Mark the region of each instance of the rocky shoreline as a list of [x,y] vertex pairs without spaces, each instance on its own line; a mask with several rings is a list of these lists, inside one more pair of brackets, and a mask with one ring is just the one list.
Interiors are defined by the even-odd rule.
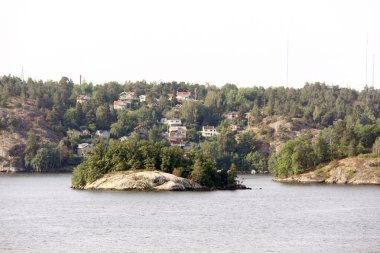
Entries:
[[123,171],[119,172],[109,173],[91,183],[79,188],[71,186],[73,187],[71,188],[89,190],[107,190],[130,191],[200,191],[223,190],[251,189],[243,185],[237,185],[236,187],[214,188],[208,188],[184,178],[160,171],[138,171],[140,172]]
[[333,161],[321,168],[305,173],[288,177],[289,178],[274,178],[273,180],[277,182],[288,183],[316,183],[339,184],[368,185],[380,185],[380,158],[364,158],[353,157],[335,161]]

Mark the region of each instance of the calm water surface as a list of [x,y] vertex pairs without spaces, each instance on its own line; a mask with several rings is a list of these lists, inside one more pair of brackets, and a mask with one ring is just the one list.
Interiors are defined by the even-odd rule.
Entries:
[[270,176],[246,176],[244,182],[248,186],[253,187],[252,191],[178,192],[116,192],[84,191],[70,189],[70,174],[34,175],[30,174],[4,175],[0,176],[0,252],[380,252],[380,186],[300,185],[290,185],[272,182]]

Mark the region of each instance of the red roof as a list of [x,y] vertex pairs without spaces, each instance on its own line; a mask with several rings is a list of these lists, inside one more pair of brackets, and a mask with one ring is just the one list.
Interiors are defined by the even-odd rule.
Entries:
[[126,101],[116,100],[118,101],[114,101],[114,105],[126,105],[127,104]]
[[140,125],[138,125],[133,129],[136,130],[144,129],[144,127],[143,126],[139,124]]
[[183,143],[182,140],[175,138],[170,138],[169,141],[171,144],[182,144]]
[[191,92],[177,92],[177,96],[184,97],[190,97],[191,96]]

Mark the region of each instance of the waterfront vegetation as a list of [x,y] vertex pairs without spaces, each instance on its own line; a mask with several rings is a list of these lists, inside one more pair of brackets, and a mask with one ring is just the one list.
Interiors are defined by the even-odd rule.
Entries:
[[[13,76],[2,76],[0,80],[0,107],[15,112],[0,114],[0,130],[10,135],[16,133],[24,139],[7,150],[2,160],[20,157],[22,165],[30,171],[41,172],[58,171],[61,167],[74,166],[73,184],[82,185],[113,171],[143,169],[160,170],[182,176],[211,187],[227,186],[235,183],[235,171],[244,172],[270,172],[279,177],[286,177],[315,168],[332,160],[362,154],[378,155],[380,151],[380,90],[367,87],[361,91],[318,83],[306,84],[303,88],[263,87],[238,88],[235,84],[227,84],[221,87],[180,82],[148,83],[144,81],[119,83],[113,82],[97,85],[85,82],[76,85],[68,78],[64,77],[59,81],[38,81],[30,79],[25,81]],[[179,119],[187,129],[184,149],[171,146],[166,134],[168,127],[159,123],[162,117]],[[112,105],[122,91],[134,92],[136,96],[145,95],[147,100],[132,102],[125,110],[115,110]],[[85,159],[77,155],[78,143],[91,143],[95,147]],[[204,138],[201,133],[203,126],[215,126],[219,134],[215,136]],[[191,99],[179,102],[175,95],[179,92],[190,92]],[[95,137],[96,130],[108,130],[112,139]],[[79,95],[87,95],[89,99],[82,103],[76,102]],[[29,118],[20,115],[27,111],[32,111]],[[142,135],[136,128],[147,130]],[[225,116],[232,112],[236,115],[232,117]],[[125,141],[118,141],[122,136]],[[170,100],[169,94],[174,94]]]
[[274,175],[282,178],[302,173],[306,171],[333,160],[360,155],[360,157],[375,158],[380,156],[380,122],[364,125],[359,123],[351,124],[343,120],[339,120],[329,127],[322,130],[320,134],[315,139],[312,136],[304,135],[296,140],[291,140],[285,143],[279,151],[271,156],[270,165],[270,170]]

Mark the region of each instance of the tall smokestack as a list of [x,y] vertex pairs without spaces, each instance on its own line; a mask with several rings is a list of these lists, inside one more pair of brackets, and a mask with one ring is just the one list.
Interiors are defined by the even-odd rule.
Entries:
[[82,76],[80,74],[80,86],[82,81]]

